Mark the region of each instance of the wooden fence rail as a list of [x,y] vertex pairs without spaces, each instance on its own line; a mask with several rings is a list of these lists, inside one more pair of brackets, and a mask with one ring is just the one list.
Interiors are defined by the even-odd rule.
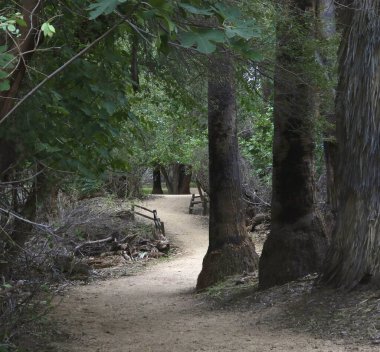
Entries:
[[[133,204],[131,210],[134,215],[138,215],[142,217],[153,221],[154,223],[155,228],[158,232],[164,236],[165,236],[165,231],[164,222],[161,221],[157,214],[157,210],[151,210],[145,207],[139,205]],[[137,208],[152,214],[152,216],[150,216],[141,212],[136,211],[135,208]]]
[[194,205],[201,204],[202,204],[202,215],[207,215],[209,211],[208,206],[208,204],[209,200],[206,192],[202,191],[202,189],[199,182],[197,180],[197,186],[199,194],[199,195],[192,194],[192,196],[189,207],[189,214],[192,214],[194,209]]

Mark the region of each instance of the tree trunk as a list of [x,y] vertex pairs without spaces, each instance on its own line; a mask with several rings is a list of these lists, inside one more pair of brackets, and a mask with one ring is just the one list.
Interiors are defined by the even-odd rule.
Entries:
[[160,166],[160,170],[162,174],[164,177],[165,183],[169,194],[173,194],[172,184],[168,173],[166,168],[164,166]]
[[[337,144],[335,135],[336,135],[335,131],[327,131],[326,136],[328,139],[325,140],[323,144],[324,148],[324,156],[326,168],[326,181],[327,199],[327,203],[330,208],[334,218],[335,218],[338,206],[338,200],[336,190],[336,178],[337,156]],[[336,123],[335,116],[328,119],[331,124],[332,122]],[[332,140],[329,138],[335,138]]]
[[153,170],[153,187],[152,194],[163,194],[163,192],[161,184],[161,177],[160,166],[156,166]]
[[15,163],[16,157],[16,149],[15,151],[14,143],[8,140],[4,139],[0,139],[0,181],[7,181],[9,176],[9,172],[12,167],[12,164]]
[[[26,70],[26,66],[29,62],[38,44],[38,18],[37,14],[41,9],[43,1],[39,0],[25,0],[20,2],[20,10],[26,23],[26,26],[20,28],[20,37],[17,38],[17,45],[13,45],[13,47],[9,48],[9,52],[14,55],[20,57],[17,65],[14,69],[11,77],[10,78],[10,90],[0,93],[0,120],[10,111],[14,104],[20,89],[22,81],[25,75]],[[0,135],[0,179],[6,176],[7,171],[11,165],[15,162],[16,156],[16,146],[14,142],[7,139],[2,135]],[[27,54],[22,53],[27,52]]]
[[263,288],[279,285],[320,270],[325,254],[327,242],[321,220],[316,212],[315,203],[314,156],[314,143],[315,93],[310,84],[311,80],[307,73],[315,59],[314,52],[307,47],[313,32],[313,22],[310,18],[314,10],[313,1],[287,1],[278,8],[280,18],[277,25],[277,46],[274,91],[274,127],[272,196],[271,231],[264,245],[259,268],[259,286]]
[[191,166],[179,163],[175,163],[165,167],[161,166],[161,172],[164,177],[167,188],[169,194],[190,194],[191,169]]
[[188,165],[181,164],[179,174],[179,194],[190,194],[190,184],[192,176],[191,166],[186,166]]
[[[5,237],[5,241],[7,241],[9,246],[7,249],[7,261],[0,264],[0,276],[3,275],[7,277],[11,274],[13,259],[15,257],[19,254],[20,250],[33,232],[33,225],[25,221],[15,218],[14,220],[13,229],[11,234],[12,242],[8,241],[7,237]],[[35,176],[34,182],[20,213],[21,217],[27,220],[35,221],[37,210],[37,198],[39,194],[41,196],[40,202],[46,195],[45,191],[49,188],[47,186],[46,177],[43,172]],[[41,170],[39,165],[37,165],[37,173]],[[12,210],[18,212],[15,208]]]
[[338,150],[338,159],[337,178],[341,181],[337,184],[339,207],[332,245],[329,251],[325,269],[321,281],[334,287],[351,289],[362,281],[371,281],[380,285],[380,146],[379,141],[380,125],[380,0],[353,1],[345,1],[344,17],[348,22],[345,28],[339,53],[339,80],[336,103]]
[[[336,93],[332,75],[332,71],[334,70],[334,62],[320,53],[318,53],[322,65],[324,70],[326,80],[332,87],[327,92],[323,98],[323,102],[321,105],[321,115],[325,118],[329,125],[324,133],[324,144],[323,142],[326,171],[326,180],[327,202],[330,208],[334,218],[337,210],[337,197],[335,184],[336,170],[336,155],[337,151],[336,130],[336,121],[334,107],[334,102]],[[336,33],[335,8],[334,0],[317,0],[318,34],[321,41],[328,42]]]
[[209,233],[209,247],[203,262],[203,266],[197,282],[197,289],[200,290],[216,283],[227,276],[257,269],[258,259],[254,246],[248,236],[245,228],[241,192],[240,172],[238,162],[238,144],[237,139],[234,71],[231,58],[227,53],[219,55],[215,54],[211,59],[209,68],[208,103],[209,164],[210,206]]

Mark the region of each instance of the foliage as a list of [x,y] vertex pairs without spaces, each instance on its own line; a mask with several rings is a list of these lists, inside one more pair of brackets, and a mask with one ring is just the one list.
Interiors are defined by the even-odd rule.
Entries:
[[0,31],[8,32],[12,35],[16,36],[16,37],[20,35],[20,29],[16,27],[21,26],[26,26],[26,23],[21,13],[20,12],[16,12],[7,17],[3,15],[0,16]]
[[[8,52],[8,46],[6,43],[0,46],[0,92],[10,90],[10,83],[8,78],[9,74],[15,66],[15,58],[13,54]],[[20,31],[19,26],[25,26],[26,24],[20,12],[15,12],[13,13],[5,13],[4,15],[0,15],[0,34],[2,31],[4,35],[14,37],[20,37]]]
[[[8,91],[10,88],[10,76],[17,64],[17,60],[22,60],[21,53],[16,54],[14,48],[13,48],[21,36],[21,29],[25,29],[27,24],[22,14],[11,7],[9,8],[5,8],[0,14],[0,34],[3,34],[5,38],[3,45],[0,46],[0,91]],[[52,37],[55,32],[55,27],[48,21],[41,24],[41,31],[45,37]]]
[[[0,133],[6,132],[7,138],[19,140],[17,147],[22,162],[37,160],[47,166],[67,171],[77,172],[92,179],[102,174],[109,168],[117,167],[124,168],[126,163],[111,157],[111,151],[116,146],[122,122],[128,116],[127,99],[124,93],[128,80],[120,78],[128,75],[124,65],[123,49],[115,46],[117,39],[116,35],[97,46],[90,54],[79,59],[58,78],[50,81],[17,111],[17,116],[7,123]],[[90,40],[95,31],[103,31],[107,23],[94,24],[90,23],[85,26],[68,11],[62,11],[61,17],[57,22],[57,26],[71,24],[65,32],[59,30],[54,38],[50,39],[46,46],[63,47],[57,60],[55,51],[48,51],[42,56],[36,56],[33,62],[33,71],[29,72],[30,82],[25,88],[40,79],[40,72],[50,72],[59,64],[70,58],[81,45],[82,41]],[[71,48],[66,46],[67,36],[72,36]],[[80,32],[80,38],[75,37]],[[49,16],[48,7],[46,15]],[[23,136],[21,141],[18,136]]]
[[[130,99],[130,109],[135,119],[126,122],[123,129],[124,147],[118,149],[115,153],[120,153],[126,157],[129,151],[129,159],[135,167],[139,165],[151,166],[160,165],[167,165],[174,163],[192,164],[192,154],[194,149],[200,145],[204,145],[206,141],[206,131],[197,117],[203,114],[194,105],[190,106],[183,101],[177,87],[173,84],[170,88],[161,80],[149,74],[140,77],[140,91]],[[134,142],[132,146],[127,142],[133,139]]]
[[[239,9],[224,3],[214,3],[196,1],[185,3],[174,1],[162,1],[152,0],[142,3],[138,1],[114,0],[98,0],[89,6],[90,14],[90,19],[95,19],[104,14],[109,15],[117,10],[119,14],[134,18],[136,24],[131,24],[132,28],[136,30],[149,41],[150,35],[154,37],[159,50],[167,53],[169,45],[180,45],[185,48],[190,48],[205,54],[209,54],[215,51],[218,44],[230,46],[239,52],[257,57],[257,52],[246,45],[247,41],[260,35],[258,28],[254,19],[248,19],[243,17]],[[157,24],[152,32],[147,32],[144,27],[153,22]]]
[[272,112],[272,108],[268,107],[265,111],[250,111],[254,114],[251,118],[253,128],[252,135],[248,138],[240,137],[239,142],[242,154],[253,166],[253,170],[259,177],[268,182],[271,180],[272,154],[272,141],[273,131]]

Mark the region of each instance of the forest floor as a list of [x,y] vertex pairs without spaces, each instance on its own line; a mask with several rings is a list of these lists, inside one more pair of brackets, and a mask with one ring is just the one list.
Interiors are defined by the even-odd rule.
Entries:
[[181,250],[170,260],[159,260],[142,271],[131,276],[92,282],[88,284],[70,288],[53,313],[53,318],[64,333],[51,343],[50,347],[62,351],[100,352],[199,351],[327,351],[379,351],[380,335],[380,291],[335,294],[313,289],[312,280],[304,279],[295,283],[263,292],[257,291],[257,278],[255,274],[233,279],[202,294],[194,294],[194,288],[208,244],[208,226],[206,217],[188,214],[190,196],[156,196],[145,201],[144,205],[158,210],[158,214],[164,222],[169,239]]

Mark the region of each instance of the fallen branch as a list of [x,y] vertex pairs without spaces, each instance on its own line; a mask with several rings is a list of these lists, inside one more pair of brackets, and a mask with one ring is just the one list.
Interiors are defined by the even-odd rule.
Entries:
[[74,254],[78,254],[83,247],[88,246],[102,244],[109,242],[112,242],[116,240],[116,234],[111,235],[111,236],[104,239],[97,240],[93,241],[89,241],[81,244],[75,247],[74,252]]

